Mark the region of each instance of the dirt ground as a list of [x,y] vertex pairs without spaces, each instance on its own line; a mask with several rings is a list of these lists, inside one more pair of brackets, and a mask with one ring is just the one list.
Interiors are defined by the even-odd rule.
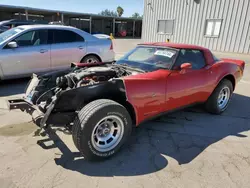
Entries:
[[[159,119],[145,123],[136,129],[127,147],[123,148],[118,154],[109,160],[100,162],[87,162],[80,155],[73,143],[71,135],[61,127],[57,127],[46,135],[38,136],[36,132],[37,128],[31,121],[30,116],[16,110],[8,113],[4,101],[5,99],[20,96],[23,91],[28,80],[24,79],[7,81],[0,84],[0,188],[22,188],[91,187],[131,187],[135,188],[170,187],[186,187],[205,187],[224,188],[235,187],[248,188],[250,184],[250,79],[250,56],[242,56],[247,62],[243,79],[238,83],[229,107],[226,112],[221,115],[212,115],[205,112],[199,107],[188,109],[170,114]],[[117,57],[133,47],[140,40],[116,40]],[[222,56],[230,57],[235,56],[241,60],[241,54],[218,54]]]

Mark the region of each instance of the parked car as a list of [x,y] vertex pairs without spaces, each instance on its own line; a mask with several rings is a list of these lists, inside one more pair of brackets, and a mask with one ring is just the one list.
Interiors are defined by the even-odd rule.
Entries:
[[89,63],[104,62],[110,62],[114,61],[114,54],[112,41],[99,39],[83,31],[73,27],[54,25],[34,25],[30,26],[20,26],[9,30],[0,34],[0,76],[1,80],[29,76],[33,73],[40,73],[68,68],[72,62],[85,62]]
[[12,20],[8,20],[2,21],[0,23],[0,33],[1,33],[8,30],[8,29],[12,29],[11,28],[23,25],[28,25],[43,24],[48,24],[48,22],[47,21],[39,20],[24,20],[10,19]]
[[33,119],[40,127],[45,128],[49,125],[65,125],[72,128],[73,141],[84,157],[89,160],[104,159],[114,155],[129,138],[133,127],[137,126],[144,122],[163,114],[196,104],[204,104],[206,110],[211,113],[216,114],[220,114],[226,110],[237,82],[242,78],[245,64],[245,62],[240,60],[226,59],[219,59],[214,56],[209,49],[193,45],[166,43],[147,43],[138,45],[138,46],[114,64],[99,64],[93,67],[93,64],[74,64],[73,68],[63,72],[56,72],[40,76],[34,76],[27,88],[24,100],[20,99],[9,101],[10,109],[20,108],[22,111],[26,110],[33,115]]

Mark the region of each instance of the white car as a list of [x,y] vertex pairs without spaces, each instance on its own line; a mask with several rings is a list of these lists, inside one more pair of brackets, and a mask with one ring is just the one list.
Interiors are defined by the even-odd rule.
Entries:
[[64,69],[70,67],[70,64],[74,62],[90,63],[103,62],[114,62],[114,54],[112,42],[111,40],[103,40],[93,36],[90,34],[76,28],[68,26],[52,25],[27,25],[13,28],[0,34],[0,80],[30,76],[33,73],[41,73],[56,70]]

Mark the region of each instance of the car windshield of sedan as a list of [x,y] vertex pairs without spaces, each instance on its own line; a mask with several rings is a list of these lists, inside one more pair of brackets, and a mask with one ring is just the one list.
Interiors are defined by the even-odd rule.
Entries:
[[6,31],[0,34],[0,44],[14,35],[15,35],[20,32],[24,30],[25,29],[21,28],[17,27],[18,28],[13,28]]
[[178,50],[176,49],[161,47],[142,46],[138,46],[127,54],[122,58],[116,62],[117,64],[124,65],[131,67],[138,68],[145,71],[152,71],[160,69],[170,69],[177,54]]

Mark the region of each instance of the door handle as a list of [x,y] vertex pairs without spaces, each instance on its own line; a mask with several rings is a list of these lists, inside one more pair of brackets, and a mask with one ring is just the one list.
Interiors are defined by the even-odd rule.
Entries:
[[81,46],[78,46],[79,49],[83,49],[85,47]]
[[44,53],[49,51],[46,49],[42,49],[41,48],[40,53]]

